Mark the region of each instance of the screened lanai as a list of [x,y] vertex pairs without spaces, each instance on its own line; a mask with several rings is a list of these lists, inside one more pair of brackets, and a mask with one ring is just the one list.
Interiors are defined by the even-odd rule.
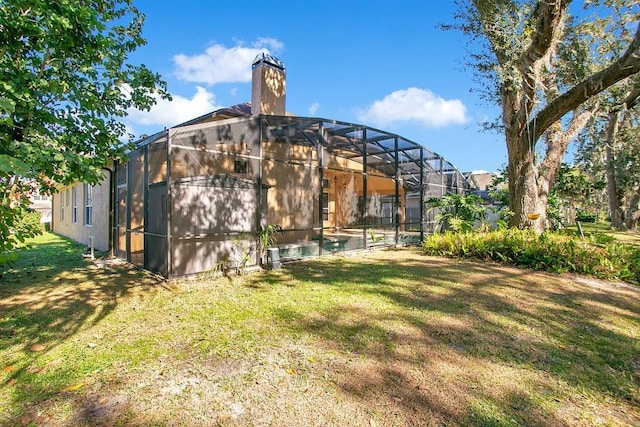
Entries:
[[268,225],[276,225],[280,231],[275,235],[282,261],[326,254],[421,242],[426,233],[432,233],[436,226],[434,216],[424,205],[429,198],[468,191],[468,183],[460,172],[444,158],[420,145],[397,135],[362,125],[313,117],[258,115],[227,118],[220,114],[161,132],[141,140],[128,161],[116,169],[114,242],[118,256],[168,277],[192,275],[226,264],[256,265],[263,262],[263,252],[257,243],[256,233]]

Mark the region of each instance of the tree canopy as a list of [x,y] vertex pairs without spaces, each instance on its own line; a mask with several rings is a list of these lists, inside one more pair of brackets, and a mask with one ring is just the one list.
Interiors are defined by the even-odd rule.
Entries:
[[614,90],[609,91],[609,96],[603,100],[600,112],[581,134],[576,152],[576,160],[586,170],[606,182],[608,207],[612,228],[636,228],[640,213],[638,207],[640,199],[640,122],[638,114],[640,110],[640,75],[636,75],[634,79],[628,79],[624,85],[620,85]]
[[[498,127],[503,130],[508,152],[509,204],[513,213],[511,225],[542,230],[546,224],[546,207],[550,190],[569,144],[592,117],[599,107],[597,96],[618,83],[640,72],[640,29],[636,3],[628,0],[584,1],[585,5],[593,8],[587,18],[579,20],[569,15],[570,0],[460,0],[458,17],[460,23],[452,25],[479,42],[480,49],[470,53],[471,65],[475,67],[480,77],[486,77],[485,94],[501,106],[501,115]],[[604,34],[608,34],[620,42],[613,44],[608,43]],[[537,223],[531,223],[531,212],[541,217]]]
[[127,148],[125,126],[120,120],[129,108],[148,109],[154,104],[157,95],[167,98],[166,84],[161,77],[144,66],[128,63],[128,55],[145,42],[141,32],[145,16],[134,7],[131,0],[0,0],[0,253],[12,247],[17,239],[25,237],[10,231],[22,206],[26,206],[28,197],[35,187],[44,192],[52,191],[57,186],[79,181],[95,183],[110,160],[122,156]]

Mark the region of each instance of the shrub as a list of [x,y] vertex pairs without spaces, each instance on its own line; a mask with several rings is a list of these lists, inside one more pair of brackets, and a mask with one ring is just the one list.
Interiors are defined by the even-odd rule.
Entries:
[[24,243],[26,238],[34,237],[44,232],[44,226],[40,221],[41,217],[41,213],[30,210],[26,209],[20,209],[12,219],[16,222],[5,221],[5,225],[12,225],[6,230],[8,233],[7,240],[0,243],[0,267],[4,267],[12,265],[17,260],[17,253],[13,250],[17,242]]
[[576,221],[592,223],[595,223],[597,220],[597,215],[594,213],[585,212],[580,210],[578,210],[576,214]]
[[613,242],[599,243],[589,240],[584,242],[570,235],[548,232],[538,235],[530,230],[508,229],[487,232],[465,233],[455,233],[447,232],[428,236],[423,243],[423,248],[426,253],[432,255],[471,258],[488,260],[557,273],[571,272],[590,275],[602,279],[621,280],[640,285],[640,248]]
[[44,227],[41,221],[41,214],[36,211],[27,211],[25,210],[19,219],[15,224],[13,228],[14,233],[25,236],[32,237],[44,233]]
[[473,228],[476,221],[482,221],[485,219],[486,209],[480,196],[473,194],[448,194],[440,198],[431,198],[426,202],[429,207],[429,211],[437,210],[436,221],[444,228],[449,228],[455,231],[469,231]]

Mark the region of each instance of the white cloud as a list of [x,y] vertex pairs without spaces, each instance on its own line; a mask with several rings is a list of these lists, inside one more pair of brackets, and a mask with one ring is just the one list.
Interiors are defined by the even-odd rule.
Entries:
[[123,123],[125,127],[124,132],[123,134],[119,135],[118,140],[123,143],[126,143],[130,141],[130,135],[133,135],[135,138],[136,132],[134,129],[131,125],[127,123]]
[[196,92],[190,99],[179,95],[172,95],[173,101],[168,101],[156,96],[157,103],[148,111],[142,111],[134,109],[129,110],[127,119],[131,122],[142,125],[147,125],[172,126],[194,118],[222,107],[215,105],[215,95],[204,88],[196,86]]
[[359,120],[381,126],[399,122],[417,122],[427,127],[441,127],[451,124],[462,124],[467,122],[466,107],[459,99],[446,100],[427,90],[412,87],[405,90],[395,91],[374,103],[364,111],[359,114]]
[[319,109],[320,108],[320,104],[318,102],[314,102],[309,108],[308,111],[311,116],[314,116]]
[[273,38],[267,37],[261,37],[254,43],[254,47],[258,48],[262,48],[269,49],[275,53],[282,51],[284,48],[284,44],[278,40]]
[[181,80],[198,83],[212,84],[223,83],[246,82],[251,81],[251,63],[260,52],[269,53],[283,50],[283,45],[280,41],[270,38],[259,38],[250,48],[241,44],[228,48],[220,44],[214,44],[208,47],[203,53],[191,56],[180,53],[174,56],[173,60],[176,67],[176,76]]

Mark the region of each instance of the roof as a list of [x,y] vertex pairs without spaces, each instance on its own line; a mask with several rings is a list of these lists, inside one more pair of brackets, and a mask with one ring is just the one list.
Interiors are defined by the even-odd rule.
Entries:
[[238,104],[228,107],[222,108],[174,126],[175,127],[182,127],[194,124],[206,123],[206,122],[222,120],[230,118],[247,116],[251,116],[251,103],[241,103],[243,104]]
[[492,185],[496,177],[496,174],[484,171],[480,172],[468,172],[464,174],[467,179],[472,186],[474,188],[478,190],[487,190],[488,187]]
[[[177,128],[197,124],[223,120],[231,118],[240,117],[251,116],[251,103],[242,103],[216,110],[189,120],[172,127]],[[140,147],[150,144],[160,139],[165,137],[167,133],[166,127],[165,129],[149,136],[145,135],[140,138],[135,144]]]
[[[322,118],[287,115],[282,116],[270,115],[259,115],[263,124],[263,138],[302,145],[314,146],[320,142],[333,155],[357,162],[379,171],[389,176],[396,176],[396,170],[401,185],[407,190],[412,191],[429,184],[468,189],[472,186],[465,176],[451,163],[442,156],[415,142],[395,134],[360,124]],[[251,118],[251,103],[243,103],[220,109],[195,118],[173,127],[178,128],[235,118]],[[169,130],[165,130],[146,137],[137,142],[138,147],[152,143],[166,137]]]
[[392,133],[359,124],[314,117],[262,115],[263,131],[267,138],[311,146],[320,142],[333,155],[357,162],[384,173],[388,176],[396,176],[396,170],[401,185],[408,190],[414,190],[428,184],[440,184],[451,187],[469,188],[469,184],[460,171],[442,156],[413,141]]

